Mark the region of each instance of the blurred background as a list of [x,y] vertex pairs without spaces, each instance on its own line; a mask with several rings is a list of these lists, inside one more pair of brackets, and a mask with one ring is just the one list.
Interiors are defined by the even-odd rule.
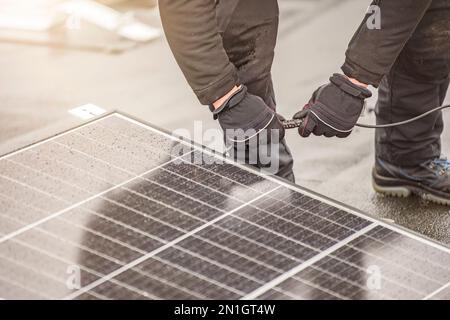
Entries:
[[[81,123],[91,116],[89,112],[99,113],[109,110],[119,110],[170,131],[183,128],[193,131],[194,121],[201,121],[204,130],[217,127],[207,108],[200,105],[185,81],[174,60],[162,33],[156,0],[0,0],[0,154],[6,153]],[[297,183],[325,195],[379,217],[387,219],[450,245],[450,208],[430,204],[418,199],[389,199],[375,194],[372,189],[370,175],[373,162],[373,130],[358,129],[346,140],[317,138],[302,139],[293,131],[288,134],[288,142],[294,154]],[[289,118],[308,100],[314,88],[326,81],[332,72],[339,71],[348,42],[362,19],[370,0],[279,0],[281,12],[279,39],[273,72],[280,113]],[[443,143],[446,154],[450,154],[450,130],[446,129]],[[369,113],[360,121],[370,123],[375,121],[373,113]],[[88,104],[99,106],[102,110],[94,109],[73,109]],[[369,102],[373,108],[376,96]],[[445,115],[448,124],[449,113]]]

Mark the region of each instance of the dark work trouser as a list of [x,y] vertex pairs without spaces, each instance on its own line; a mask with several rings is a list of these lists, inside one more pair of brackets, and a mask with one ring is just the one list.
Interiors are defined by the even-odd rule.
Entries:
[[[240,83],[248,87],[249,92],[262,98],[268,106],[275,110],[276,104],[271,75],[271,70],[276,42],[278,27],[278,5],[276,0],[247,0],[243,1],[233,0],[221,0],[217,8],[218,25],[223,39],[224,47],[230,60],[237,67]],[[277,158],[278,168],[276,175],[294,182],[293,165],[293,159],[284,139],[279,145]],[[263,165],[257,164],[254,166],[264,169]],[[237,159],[247,163],[249,159]]]
[[[435,0],[401,53],[391,71],[383,80],[379,89],[379,98],[376,109],[377,119],[377,124],[385,124],[402,121],[419,115],[443,104],[449,86],[450,64],[450,0]],[[403,166],[415,166],[426,161],[441,156],[441,136],[444,126],[442,113],[438,112],[411,124],[389,129],[378,129],[376,133],[376,153],[379,158],[396,165]]]

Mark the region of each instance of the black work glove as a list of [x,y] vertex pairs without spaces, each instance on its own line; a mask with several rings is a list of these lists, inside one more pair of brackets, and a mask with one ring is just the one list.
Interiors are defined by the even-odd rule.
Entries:
[[[260,97],[250,94],[245,86],[241,86],[241,88],[235,93],[221,106],[215,110],[211,105],[210,107],[214,114],[214,118],[218,120],[225,134],[226,144],[241,143],[249,143],[253,138],[268,144],[272,142],[278,143],[285,137],[285,131],[281,122],[281,118],[275,111],[268,107]],[[272,141],[273,138],[277,141]]]
[[366,98],[372,97],[372,93],[367,89],[359,86],[351,82],[346,76],[339,74],[334,74],[330,79],[330,83],[323,86],[316,90],[308,104],[301,111],[294,115],[294,119],[303,119],[303,123],[299,129],[299,134],[303,137],[309,137],[312,132],[315,136],[335,137],[344,138],[350,135],[360,116],[363,110]]

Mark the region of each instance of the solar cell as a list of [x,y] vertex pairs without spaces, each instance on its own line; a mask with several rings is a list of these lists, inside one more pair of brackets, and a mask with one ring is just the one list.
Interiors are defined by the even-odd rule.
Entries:
[[346,299],[448,298],[450,278],[450,251],[446,248],[398,228],[373,219],[318,195],[224,160],[208,150],[186,143],[159,130],[118,113],[114,113],[62,134],[0,158],[0,298],[97,299]]

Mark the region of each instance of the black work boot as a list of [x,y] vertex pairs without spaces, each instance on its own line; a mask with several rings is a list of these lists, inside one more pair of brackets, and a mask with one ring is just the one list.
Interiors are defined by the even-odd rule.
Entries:
[[373,171],[373,188],[379,193],[390,196],[405,197],[412,195],[418,195],[429,201],[439,204],[450,206],[450,162],[445,158],[438,158],[426,162],[414,167],[403,167],[390,164],[378,158]]

